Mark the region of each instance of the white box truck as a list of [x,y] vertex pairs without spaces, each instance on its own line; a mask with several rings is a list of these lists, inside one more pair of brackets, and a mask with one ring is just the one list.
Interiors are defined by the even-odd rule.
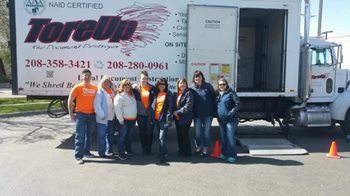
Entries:
[[73,85],[81,80],[80,70],[87,68],[91,69],[95,84],[105,74],[110,75],[116,83],[125,78],[137,83],[140,70],[149,70],[151,82],[155,82],[160,76],[168,79],[171,90],[175,90],[175,83],[178,78],[187,77],[191,82],[194,70],[201,70],[209,82],[216,86],[217,79],[224,76],[228,79],[231,87],[237,91],[242,103],[239,113],[241,121],[264,119],[273,122],[277,121],[284,128],[293,125],[310,127],[329,126],[339,122],[344,131],[350,132],[350,90],[349,85],[350,71],[341,69],[342,56],[341,45],[316,38],[308,38],[309,1],[305,1],[305,39],[300,37],[301,11],[302,0],[177,0],[148,0],[128,1],[100,0],[92,1],[18,0],[9,2],[10,13],[11,47],[13,67],[13,93],[35,98],[48,98],[65,99]]

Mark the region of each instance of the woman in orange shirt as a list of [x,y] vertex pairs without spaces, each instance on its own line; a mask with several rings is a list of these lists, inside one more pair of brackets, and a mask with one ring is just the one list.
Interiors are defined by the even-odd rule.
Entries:
[[172,108],[173,103],[172,94],[168,89],[168,84],[166,79],[164,78],[159,78],[156,84],[156,93],[155,98],[152,104],[152,107],[154,111],[154,120],[156,129],[159,133],[158,137],[159,141],[159,156],[160,162],[165,162],[167,155],[167,132],[169,127],[170,127],[172,119]]
[[137,101],[137,122],[139,130],[139,135],[142,146],[143,152],[144,154],[149,155],[152,153],[153,133],[153,128],[154,128],[153,124],[154,119],[152,118],[153,112],[151,105],[153,101],[155,94],[155,87],[148,82],[148,71],[142,71],[140,75],[140,83],[134,87],[135,91],[135,97]]

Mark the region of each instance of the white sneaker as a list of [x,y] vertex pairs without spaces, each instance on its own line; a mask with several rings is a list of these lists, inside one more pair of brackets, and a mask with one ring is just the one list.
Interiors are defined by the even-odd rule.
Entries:
[[76,159],[76,163],[79,164],[83,164],[85,162],[81,159]]
[[110,157],[114,155],[114,153],[110,153],[108,152],[104,154],[109,157]]

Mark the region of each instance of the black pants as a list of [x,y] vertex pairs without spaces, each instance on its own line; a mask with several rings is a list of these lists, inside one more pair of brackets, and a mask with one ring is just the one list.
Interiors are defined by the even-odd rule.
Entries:
[[151,151],[153,140],[153,123],[152,125],[148,116],[144,116],[138,115],[137,117],[137,121],[139,130],[139,134],[141,145],[142,143],[143,152],[150,153]]
[[182,156],[191,156],[191,145],[189,136],[189,132],[190,124],[184,125],[179,125],[179,123],[180,122],[176,121],[175,122],[177,132],[179,151],[179,155]]

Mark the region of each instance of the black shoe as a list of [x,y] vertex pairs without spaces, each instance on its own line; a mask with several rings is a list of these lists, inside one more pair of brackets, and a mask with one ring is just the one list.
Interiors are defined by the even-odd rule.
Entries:
[[146,148],[148,149],[145,149],[145,153],[143,154],[147,155],[151,155],[152,153],[151,149],[150,148]]
[[160,162],[163,163],[166,161],[165,157],[166,156],[162,155],[160,157]]
[[192,153],[191,155],[191,152],[184,152],[182,155],[182,157],[191,157]]
[[200,155],[201,153],[201,148],[196,148],[196,150],[194,152],[195,155]]
[[124,154],[119,154],[117,157],[121,160],[123,161],[127,159],[126,155]]
[[84,156],[88,158],[94,158],[96,156],[90,152],[86,152]]
[[203,152],[200,154],[201,158],[205,158],[208,157],[208,153],[203,153]]

